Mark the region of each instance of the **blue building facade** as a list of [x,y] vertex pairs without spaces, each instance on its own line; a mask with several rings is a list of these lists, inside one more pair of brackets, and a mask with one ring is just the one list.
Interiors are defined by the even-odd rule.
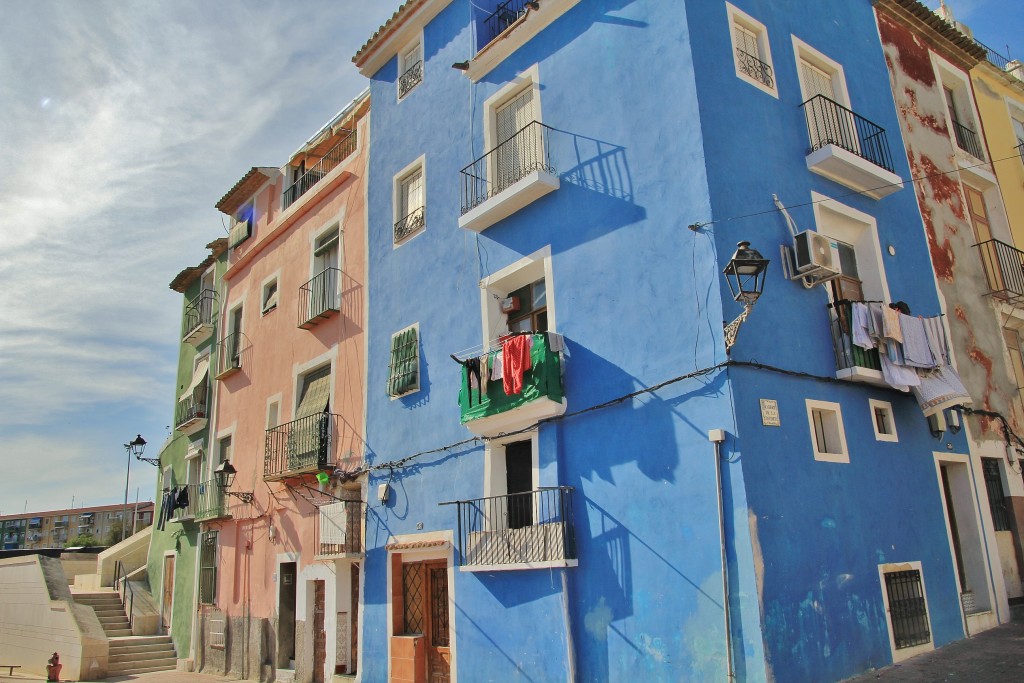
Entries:
[[[561,681],[832,681],[965,635],[957,569],[983,581],[987,561],[975,483],[964,440],[950,429],[937,439],[914,398],[883,385],[881,371],[850,349],[847,300],[904,301],[923,317],[940,313],[929,256],[904,154],[871,3],[676,3],[612,0],[481,1],[428,0],[406,3],[357,53],[355,63],[372,81],[371,153],[368,203],[367,460],[370,468],[360,647],[362,680]],[[722,322],[741,313],[721,274],[738,242],[747,240],[772,260],[764,292],[728,356]],[[835,254],[835,269],[792,279],[794,234],[806,229],[826,236]],[[896,602],[927,607],[910,628],[888,617]],[[961,539],[950,534],[950,517],[961,521]]]

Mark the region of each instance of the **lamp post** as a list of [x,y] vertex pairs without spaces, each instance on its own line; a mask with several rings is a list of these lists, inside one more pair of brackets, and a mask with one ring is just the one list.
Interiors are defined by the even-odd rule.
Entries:
[[737,249],[723,271],[735,301],[744,303],[744,310],[736,319],[726,325],[724,332],[726,352],[729,353],[736,340],[740,326],[747,318],[763,290],[766,272],[769,260],[764,258],[757,250],[752,248],[748,241],[742,241],[737,244]]
[[126,536],[127,522],[128,498],[130,475],[130,463],[132,457],[141,458],[146,446],[146,442],[139,433],[134,440],[128,443],[124,444],[127,456],[126,481],[125,494],[122,518],[122,528],[121,541],[124,541]]

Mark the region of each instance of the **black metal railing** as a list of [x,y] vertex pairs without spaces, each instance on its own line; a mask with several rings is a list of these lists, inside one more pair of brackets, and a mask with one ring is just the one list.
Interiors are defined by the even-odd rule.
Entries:
[[1002,484],[1002,479],[1000,471],[999,460],[994,458],[982,458],[982,466],[994,531],[1011,531],[1010,519]]
[[537,9],[537,3],[529,0],[508,0],[497,6],[494,12],[484,20],[484,28],[485,44],[492,41],[525,14],[528,6]]
[[829,144],[833,144],[861,157],[890,172],[894,172],[893,160],[888,143],[885,129],[832,100],[822,95],[816,95],[802,104],[806,120],[810,141],[810,151],[814,151]]
[[920,571],[916,570],[901,571],[884,573],[884,578],[888,599],[891,624],[896,649],[902,649],[927,643],[931,640],[926,601],[924,597]]
[[550,562],[577,559],[577,554],[573,516],[573,487],[551,487],[525,492],[449,503],[457,506],[460,564],[464,566],[486,566]]
[[243,333],[239,332],[235,332],[225,336],[221,345],[218,360],[217,376],[228,374],[236,370],[241,369],[243,352],[247,345],[247,339]]
[[952,120],[956,142],[958,147],[978,159],[984,160],[980,139],[977,133],[973,130],[955,120]]
[[422,61],[417,61],[406,70],[399,78],[399,97],[403,97],[423,80],[423,65]]
[[323,541],[324,534],[322,527],[319,545],[319,555],[358,554],[363,552],[362,533],[363,502],[355,499],[354,501],[344,501],[338,504],[344,505],[345,511],[345,543],[332,543]]
[[421,206],[410,213],[394,224],[394,242],[398,243],[422,229],[425,224],[425,207]]
[[532,172],[541,171],[553,174],[557,172],[551,162],[549,151],[551,128],[537,121],[533,121],[478,159],[461,170],[461,181],[462,214],[466,213],[490,198],[505,190]]
[[267,430],[265,444],[264,479],[268,480],[307,473],[325,469],[334,464],[331,459],[332,445],[342,422],[340,416],[329,413],[317,413]]
[[193,513],[197,520],[205,520],[221,518],[230,516],[227,511],[226,498],[215,479],[210,479],[193,486],[192,494],[189,500],[194,500]]
[[114,590],[118,592],[121,599],[121,604],[127,617],[129,624],[129,629],[132,629],[133,623],[134,591],[128,578],[128,574],[122,562],[118,560],[115,564],[115,569]]
[[[175,499],[175,503],[176,507],[170,512],[169,520],[185,520],[194,518],[197,505],[196,495],[196,485],[190,484],[178,485],[178,495]],[[184,488],[186,495],[182,496],[181,492]],[[183,498],[185,502],[184,506],[180,504]]]
[[774,88],[774,80],[772,67],[754,55],[747,52],[739,48],[736,48],[737,60],[737,64],[741,72],[770,88]]
[[204,289],[200,294],[187,303],[183,317],[182,334],[183,339],[187,339],[194,333],[202,327],[212,325],[214,313],[216,308],[217,292],[211,289]]
[[853,315],[852,310],[854,301],[841,300],[829,305],[830,326],[836,362],[837,370],[844,370],[857,367],[881,371],[881,363],[877,349],[864,349],[853,342],[852,333]]
[[207,410],[206,391],[198,392],[194,392],[203,394],[200,397],[194,394],[178,401],[175,410],[175,428],[180,428],[198,419],[205,419],[208,415]]
[[1011,245],[995,239],[991,239],[975,245],[979,250],[985,272],[990,295],[1011,302],[1018,302],[1024,300],[1024,252]]
[[325,317],[331,313],[339,310],[340,302],[339,286],[340,268],[327,268],[300,287],[298,306],[298,327],[305,327],[312,326],[318,318]]
[[992,48],[979,41],[975,40],[974,42],[986,51],[986,59],[1001,70],[1006,71],[1011,59],[1007,56],[1005,56]]
[[316,163],[285,190],[284,195],[284,208],[287,208],[307,192],[343,161],[355,151],[357,142],[356,132],[353,130],[337,144],[327,152]]

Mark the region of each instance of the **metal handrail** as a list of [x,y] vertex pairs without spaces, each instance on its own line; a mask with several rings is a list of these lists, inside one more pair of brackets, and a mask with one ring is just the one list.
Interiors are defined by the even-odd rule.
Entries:
[[741,71],[748,76],[760,82],[769,88],[774,88],[774,83],[773,72],[772,67],[755,55],[749,53],[737,47],[737,62]]
[[399,80],[399,98],[404,97],[415,86],[423,80],[423,65],[422,61],[417,61],[402,74]]
[[491,42],[512,25],[525,14],[528,5],[537,5],[527,0],[508,0],[497,6],[494,12],[484,19],[484,25],[487,37],[486,42]]
[[344,544],[323,543],[322,535],[318,538],[319,554],[324,555],[347,554],[357,554],[363,552],[362,531],[363,502],[359,500],[336,501],[344,504],[346,511],[346,531]]
[[115,591],[119,591],[121,598],[121,604],[126,614],[129,624],[129,630],[133,627],[134,590],[131,586],[127,573],[122,562],[119,559],[115,564],[115,578],[114,585]]
[[986,59],[1001,70],[1006,71],[1009,64],[1012,60],[1007,56],[1005,56],[992,48],[975,39],[974,42],[986,51]]
[[203,392],[203,399],[197,399],[195,395],[189,396],[183,400],[179,400],[175,408],[175,428],[179,428],[184,425],[194,420],[207,417],[207,403],[206,396],[208,390]]
[[979,249],[991,295],[1004,300],[1015,301],[1024,299],[1024,252],[1009,244],[995,239],[991,239],[974,245]]
[[335,433],[341,422],[341,416],[329,413],[316,413],[266,430],[264,464],[264,479],[296,475],[328,468]]
[[394,242],[398,243],[424,227],[425,223],[425,206],[420,206],[394,224]]
[[287,208],[308,191],[355,151],[357,142],[356,131],[352,131],[321,157],[319,161],[308,170],[284,191],[284,208]]
[[867,160],[884,169],[894,173],[893,159],[888,143],[885,129],[838,103],[823,95],[816,95],[800,105],[804,111],[810,142],[810,153],[829,144],[833,144]]
[[[192,486],[195,495],[194,514],[197,519],[210,519],[228,516],[226,510],[226,498],[221,491],[216,479],[212,478]],[[192,497],[190,495],[190,504]]]
[[985,159],[981,146],[980,138],[975,131],[954,119],[952,120],[957,146],[962,150],[981,160]]
[[339,310],[340,304],[339,282],[340,278],[340,268],[326,268],[300,287],[298,305],[298,325],[301,327],[320,317]]
[[201,293],[187,303],[183,317],[182,332],[182,337],[186,338],[199,327],[212,324],[214,312],[216,308],[215,304],[217,297],[216,291],[211,289],[204,289]]
[[541,171],[552,174],[558,173],[550,161],[550,135],[553,129],[537,121],[532,121],[508,138],[461,170],[461,213],[465,214],[488,199],[505,190],[532,172]]
[[225,336],[221,344],[218,362],[218,376],[233,370],[241,369],[242,365],[242,354],[248,345],[248,338],[241,332],[235,332]]

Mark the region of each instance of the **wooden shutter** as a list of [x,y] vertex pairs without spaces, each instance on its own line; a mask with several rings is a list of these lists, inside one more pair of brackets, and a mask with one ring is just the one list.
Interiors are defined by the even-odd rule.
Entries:
[[390,396],[399,396],[415,390],[418,386],[418,373],[419,365],[417,328],[413,327],[398,333],[392,337],[391,348],[391,364],[389,373],[388,392]]

